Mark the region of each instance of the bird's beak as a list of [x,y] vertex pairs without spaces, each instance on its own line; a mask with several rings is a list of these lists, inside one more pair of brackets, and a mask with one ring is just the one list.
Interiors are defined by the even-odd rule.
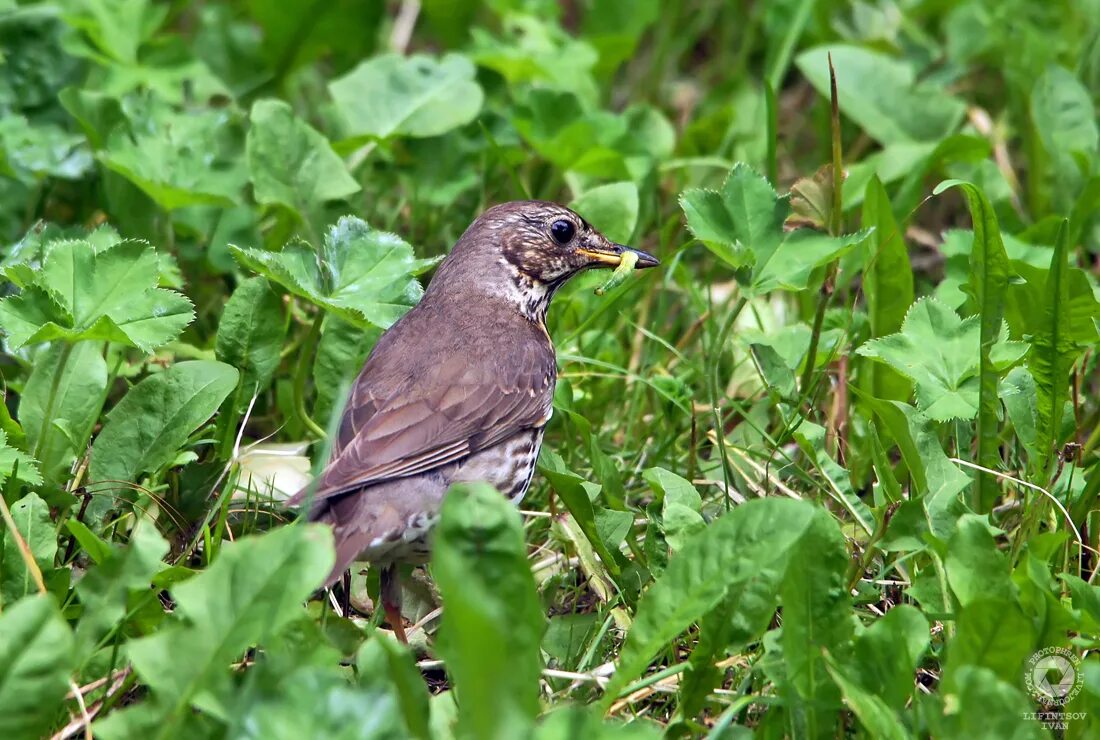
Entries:
[[650,253],[619,244],[607,242],[605,246],[594,248],[582,248],[577,251],[593,262],[593,266],[600,266],[617,267],[622,261],[623,255],[628,252],[633,253],[637,258],[635,267],[639,269],[658,266],[661,262]]

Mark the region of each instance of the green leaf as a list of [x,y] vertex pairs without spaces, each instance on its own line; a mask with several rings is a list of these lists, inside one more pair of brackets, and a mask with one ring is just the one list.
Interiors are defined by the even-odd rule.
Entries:
[[408,733],[419,740],[431,740],[429,696],[423,677],[416,665],[409,647],[376,632],[374,638],[365,642],[359,651],[356,664],[361,685],[385,684],[384,688],[392,690],[396,693],[401,715]]
[[688,480],[662,468],[649,468],[643,472],[643,477],[654,491],[662,498],[661,522],[663,526],[665,538],[673,552],[681,549],[694,533],[704,528],[706,524],[701,514],[702,500],[697,490]]
[[754,294],[780,289],[798,291],[806,288],[814,269],[835,259],[865,237],[863,233],[836,238],[808,230],[785,232],[783,225],[790,212],[789,196],[779,197],[768,181],[742,162],[731,169],[721,190],[689,189],[681,194],[680,201],[691,233],[736,272],[739,282]]
[[[232,366],[213,361],[188,361],[176,363],[161,373],[149,376],[133,387],[106,416],[107,420],[92,446],[88,480],[95,482],[137,481],[139,474],[155,471],[172,461],[194,431],[208,420],[238,383],[239,374]],[[113,506],[109,496],[96,496],[88,512],[100,515]]]
[[[1038,395],[1034,379],[1030,371],[1025,367],[1014,367],[999,384],[999,396],[1005,407],[1008,416],[1011,421],[1016,437],[1026,450],[1031,461],[1038,459],[1040,455],[1037,445],[1038,433]],[[1029,364],[1035,358],[1028,356]]]
[[383,54],[363,62],[347,74],[331,82],[328,87],[345,137],[386,139],[394,136],[425,137],[437,136],[475,120],[481,108],[484,93],[475,80],[475,68],[468,58],[459,54],[448,54],[437,60],[425,55],[401,56],[394,54]]
[[99,641],[124,618],[127,612],[130,597],[135,591],[151,597],[150,586],[153,576],[167,566],[162,561],[170,546],[151,524],[144,522],[134,529],[125,547],[110,546],[108,555],[87,571],[76,587],[83,609],[75,630],[77,652],[85,659],[91,656]]
[[0,428],[0,486],[15,473],[20,481],[33,485],[39,485],[43,482],[38,470],[37,464],[33,458],[18,450],[8,445],[8,434]]
[[558,494],[604,566],[615,580],[619,578],[621,569],[619,560],[601,535],[596,522],[596,511],[585,485],[592,485],[587,480],[565,468],[561,459],[552,453],[543,452],[538,461],[539,472],[547,479],[554,491]]
[[344,400],[339,394],[347,392],[382,332],[376,328],[364,328],[330,315],[325,321],[314,361],[313,380],[317,398],[312,415],[324,425],[334,411],[339,411]]
[[198,113],[175,113],[154,105],[147,120],[134,123],[130,132],[120,128],[108,136],[107,147],[98,155],[104,166],[130,181],[166,211],[201,205],[229,207],[240,202],[242,189],[247,181],[247,171],[236,147],[226,143],[226,133],[236,123],[231,109],[208,110]]
[[822,97],[830,96],[829,55],[835,68],[838,99],[840,111],[881,144],[937,141],[954,132],[965,115],[965,105],[963,101],[950,95],[943,87],[931,82],[917,82],[917,73],[910,64],[881,53],[849,45],[818,46],[800,54],[794,62]]
[[787,568],[780,591],[783,606],[782,653],[786,667],[786,680],[799,699],[790,709],[798,737],[833,737],[840,694],[827,671],[824,655],[844,653],[855,623],[851,611],[851,600],[846,584],[849,557],[844,538],[835,519],[818,509],[792,553],[792,566]]
[[[945,702],[950,708],[943,718],[942,725],[936,735],[942,737],[965,738],[987,737],[1014,740],[1036,740],[1049,737],[1039,721],[1024,719],[1035,712],[1035,705],[1018,687],[1018,677],[1001,680],[996,673],[984,668],[967,666],[959,669],[954,691],[947,695]],[[1070,727],[1077,723],[1070,721]]]
[[1038,455],[1032,466],[1033,472],[1040,474],[1048,469],[1055,452],[1055,447],[1060,438],[1062,416],[1065,403],[1069,396],[1069,377],[1074,363],[1083,346],[1076,341],[1072,327],[1073,319],[1070,313],[1070,276],[1066,258],[1069,247],[1068,222],[1062,221],[1043,291],[1043,299],[1038,308],[1039,322],[1032,337],[1032,349],[1027,363],[1035,382],[1037,419],[1035,443]]
[[[865,229],[873,227],[874,233],[866,243],[870,246],[867,262],[864,267],[863,287],[872,338],[880,338],[899,331],[914,297],[913,275],[903,235],[894,216],[889,198],[884,187],[877,177],[873,177],[868,184],[862,210],[862,224]],[[871,366],[872,374],[868,390],[876,397],[886,400],[908,400],[910,387],[894,370],[878,366]]]
[[1069,166],[1073,167],[1072,156],[1076,154],[1095,155],[1100,147],[1100,128],[1097,123],[1095,106],[1090,92],[1076,77],[1073,73],[1063,67],[1053,65],[1048,67],[1036,81],[1031,93],[1030,114],[1037,134],[1048,153],[1069,159]]
[[605,720],[595,708],[576,705],[564,704],[552,710],[543,718],[533,736],[534,740],[577,740],[581,738],[585,740],[658,740],[662,735],[657,726],[640,719],[630,723],[623,723],[615,719]]
[[902,713],[915,691],[913,678],[929,646],[930,640],[928,619],[916,608],[907,604],[900,604],[889,610],[885,616],[874,621],[854,639],[846,671],[867,692],[874,694],[892,711]]
[[27,448],[33,451],[47,480],[58,481],[68,475],[71,464],[78,454],[83,454],[106,397],[108,377],[108,370],[103,355],[103,344],[96,342],[82,342],[73,347],[66,363],[59,362],[65,350],[63,346],[52,346],[38,355],[19,403],[19,418],[27,435]]
[[784,567],[796,543],[811,525],[816,509],[806,502],[768,498],[749,501],[721,517],[699,532],[677,553],[673,555],[661,576],[642,596],[638,603],[635,619],[622,650],[617,670],[605,693],[604,706],[609,706],[620,690],[643,671],[651,658],[667,643],[719,604],[728,594],[741,588],[761,572]]
[[262,645],[303,612],[302,603],[322,582],[335,560],[330,529],[320,525],[282,527],[259,536],[244,537],[223,546],[217,559],[202,573],[170,589],[176,604],[174,621],[151,635],[130,641],[125,649],[137,674],[152,692],[167,721],[181,720],[198,692],[214,692],[231,680],[230,664],[252,645]]
[[0,612],[0,707],[0,736],[7,738],[44,737],[60,716],[64,716],[63,701],[69,685],[69,673],[73,666],[72,635],[53,598],[47,595],[34,595]]
[[194,315],[191,302],[179,293],[155,287],[160,276],[156,252],[144,242],[124,241],[98,246],[89,240],[51,241],[41,269],[19,295],[0,300],[0,326],[7,332],[10,345],[15,348],[31,343],[59,339],[69,342],[85,340],[105,340],[130,345],[148,352],[176,337],[191,321]]
[[901,721],[874,689],[868,690],[857,680],[858,672],[848,672],[831,655],[825,655],[825,666],[840,690],[845,702],[851,709],[870,736],[887,740],[905,740],[912,737]]
[[977,666],[990,669],[1003,680],[1016,683],[1023,674],[1024,663],[1037,647],[1035,643],[1035,629],[1031,620],[1025,615],[1017,601],[1001,599],[977,599],[966,605],[957,615],[957,631],[947,648],[947,657],[943,677],[945,691],[950,691],[959,687],[965,668]]
[[483,738],[521,737],[528,732],[539,710],[539,686],[542,664],[539,648],[546,623],[526,556],[519,513],[493,487],[483,484],[453,486],[444,500],[435,537],[432,570],[446,606],[437,644],[460,698],[459,731],[468,736]]
[[998,549],[985,517],[969,514],[959,518],[955,532],[948,544],[948,550],[944,563],[948,582],[962,608],[979,599],[1016,600],[1017,590],[1010,577],[1010,566],[1006,557]]
[[636,228],[639,209],[639,195],[637,186],[631,182],[616,182],[594,187],[584,192],[570,203],[570,208],[588,220],[610,240],[621,243],[627,243]]
[[290,105],[282,101],[266,99],[254,102],[246,145],[248,167],[256,201],[262,204],[282,204],[307,219],[326,202],[345,198],[361,189],[348,172],[343,160],[333,151],[327,139],[307,123],[296,117]]
[[[976,315],[963,320],[950,308],[932,298],[924,298],[913,304],[905,318],[900,333],[869,341],[858,348],[858,353],[888,365],[915,383],[917,401],[922,413],[936,421],[974,418],[980,403],[979,372],[981,323]],[[996,355],[1002,364],[1011,365],[1028,350],[1025,343],[1007,341],[1003,327]]]
[[[939,194],[949,187],[958,186],[963,190],[972,218],[975,237],[970,263],[971,280],[966,289],[973,298],[979,313],[980,327],[980,361],[978,378],[977,463],[986,468],[996,470],[1000,465],[997,385],[999,373],[994,364],[994,347],[1002,333],[1006,290],[1010,276],[1010,269],[995,212],[982,191],[972,184],[959,181],[945,181],[937,186],[933,193]],[[973,508],[980,513],[990,509],[1000,489],[991,474],[979,473],[973,493]]]
[[289,291],[357,326],[387,328],[419,300],[424,291],[414,276],[433,264],[435,260],[417,260],[410,245],[395,234],[374,230],[358,218],[345,216],[326,233],[323,245],[316,250],[303,243],[288,244],[280,253],[253,248],[229,247],[241,265],[281,285]]
[[280,355],[286,334],[286,322],[282,300],[271,288],[267,281],[261,278],[254,278],[241,282],[227,302],[219,320],[215,346],[216,357],[221,361],[234,366],[241,372],[241,382],[246,395],[261,392],[267,388],[280,361]]
[[[11,505],[11,514],[17,528],[43,576],[53,570],[57,549],[57,530],[50,516],[49,506],[33,491]],[[6,526],[0,534],[2,542],[0,566],[0,605],[5,607],[27,596],[37,592],[37,585],[21,554],[19,543]]]

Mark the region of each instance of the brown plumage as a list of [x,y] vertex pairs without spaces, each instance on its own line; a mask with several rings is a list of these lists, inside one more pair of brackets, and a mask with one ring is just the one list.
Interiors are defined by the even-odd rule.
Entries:
[[[353,386],[329,463],[316,482],[291,498],[291,506],[310,502],[309,519],[332,524],[338,559],[325,585],[333,583],[358,557],[383,564],[426,561],[429,553],[429,534],[448,486],[457,481],[485,480],[517,502],[530,483],[544,427],[551,415],[556,374],[554,349],[544,324],[546,310],[556,290],[572,276],[588,268],[614,266],[627,248],[610,242],[574,212],[549,202],[519,201],[492,207],[472,224],[439,267],[421,302],[382,335]],[[383,569],[384,595],[390,607],[397,597],[392,568]],[[638,268],[659,264],[653,256],[639,251]]]

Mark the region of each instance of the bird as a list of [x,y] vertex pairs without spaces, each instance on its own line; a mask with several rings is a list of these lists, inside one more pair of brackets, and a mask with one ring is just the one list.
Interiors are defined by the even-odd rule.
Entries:
[[548,307],[559,288],[577,274],[591,269],[617,267],[630,252],[637,268],[657,267],[659,260],[647,252],[612,242],[574,211],[551,201],[512,201],[488,208],[470,225],[437,268],[420,301],[380,336],[352,387],[332,444],[330,459],[317,478],[288,499],[288,506],[305,508],[308,520],[331,526],[337,558],[323,586],[330,587],[358,559],[380,566],[381,601],[386,618],[398,639],[405,640],[400,611],[399,564],[429,561],[432,533],[446,492],[452,483],[485,481],[517,505],[530,487],[545,429],[553,413],[552,402],[557,374],[555,349],[545,324]]

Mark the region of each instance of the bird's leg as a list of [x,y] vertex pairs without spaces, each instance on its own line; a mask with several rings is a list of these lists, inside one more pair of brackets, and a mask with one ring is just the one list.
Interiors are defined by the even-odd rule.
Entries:
[[349,569],[344,572],[342,579],[342,585],[343,591],[341,604],[344,618],[351,618],[351,571]]
[[384,566],[380,573],[380,599],[386,618],[398,640],[404,644],[409,644],[404,630],[401,612],[401,592],[400,575],[397,564],[391,563]]

